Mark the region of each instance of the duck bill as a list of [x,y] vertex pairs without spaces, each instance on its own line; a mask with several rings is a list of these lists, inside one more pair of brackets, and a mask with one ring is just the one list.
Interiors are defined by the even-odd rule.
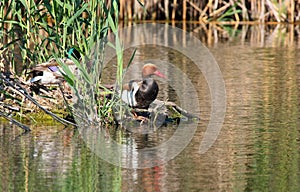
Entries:
[[163,75],[160,71],[156,70],[158,71],[154,72],[154,74],[162,78],[166,78],[165,75]]

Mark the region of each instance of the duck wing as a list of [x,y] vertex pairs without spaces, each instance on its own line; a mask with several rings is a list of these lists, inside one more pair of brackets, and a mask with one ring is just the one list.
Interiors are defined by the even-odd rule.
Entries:
[[136,97],[136,93],[137,93],[143,81],[133,80],[128,83],[123,85],[122,90],[121,97],[122,101],[126,103],[130,106],[132,107],[136,107],[137,105]]
[[157,97],[159,90],[158,84],[156,82],[153,78],[147,78],[143,80],[135,96],[135,97],[137,104],[137,108],[145,109],[149,108],[149,106]]

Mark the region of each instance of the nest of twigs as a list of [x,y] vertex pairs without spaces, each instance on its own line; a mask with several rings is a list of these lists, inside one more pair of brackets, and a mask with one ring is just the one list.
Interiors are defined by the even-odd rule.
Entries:
[[[48,86],[37,84],[28,83],[23,79],[19,77],[14,77],[10,74],[1,73],[0,80],[1,84],[0,89],[0,108],[2,112],[9,113],[21,113],[25,115],[27,113],[36,113],[41,112],[42,108],[49,110],[64,111],[66,108],[65,102],[71,99],[71,94],[70,90],[66,84],[58,85],[54,85]],[[37,102],[40,105],[36,105]]]

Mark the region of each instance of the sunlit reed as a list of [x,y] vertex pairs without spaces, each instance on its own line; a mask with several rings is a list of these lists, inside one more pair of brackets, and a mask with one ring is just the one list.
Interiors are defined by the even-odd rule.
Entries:
[[221,0],[207,0],[203,1],[197,0],[185,0],[181,1],[173,0],[160,1],[150,0],[141,2],[144,3],[145,10],[141,9],[137,0],[120,0],[120,19],[134,19],[138,20],[142,19],[163,20],[188,20],[204,22],[217,21],[221,22],[226,21],[231,21],[235,22],[244,21],[273,22],[288,22],[292,23],[300,20],[300,7],[296,5],[296,1],[265,0],[261,1],[255,0],[231,0],[227,1]]

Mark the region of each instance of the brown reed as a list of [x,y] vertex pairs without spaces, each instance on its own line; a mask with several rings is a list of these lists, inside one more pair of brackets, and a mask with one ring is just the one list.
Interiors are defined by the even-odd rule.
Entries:
[[265,0],[231,0],[227,1],[221,0],[180,0],[182,1],[174,0],[169,0],[161,1],[157,0],[139,1],[144,4],[145,12],[143,8],[142,9],[137,0],[120,0],[120,19],[131,20],[138,20],[142,19],[151,20],[188,20],[205,22],[216,21],[248,21],[269,22],[283,22],[294,23],[300,21],[300,1]]

